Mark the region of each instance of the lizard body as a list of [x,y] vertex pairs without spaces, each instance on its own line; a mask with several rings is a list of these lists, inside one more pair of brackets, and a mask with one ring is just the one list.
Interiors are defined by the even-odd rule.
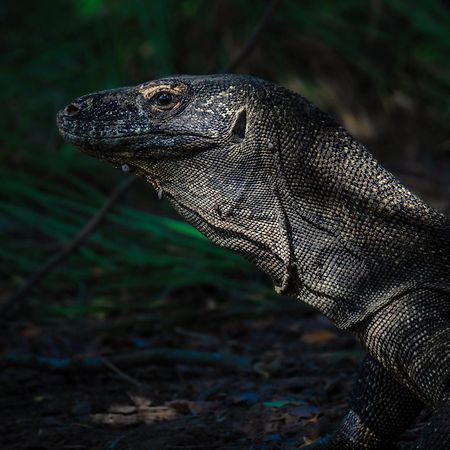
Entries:
[[[95,93],[80,98],[58,113],[58,125],[65,139],[89,154],[120,167],[125,164],[167,196],[179,213],[215,243],[239,252],[271,276],[277,291],[300,298],[321,311],[340,328],[350,330],[359,338],[368,352],[357,381],[349,412],[338,430],[332,435],[312,444],[311,449],[369,449],[386,448],[416,416],[424,404],[434,405],[435,411],[418,449],[450,448],[450,423],[444,418],[450,407],[450,220],[426,205],[379,165],[369,152],[333,119],[302,97],[286,89],[252,77],[229,75],[210,76],[178,76],[154,81],[137,86]],[[434,438],[441,447],[429,447]]]

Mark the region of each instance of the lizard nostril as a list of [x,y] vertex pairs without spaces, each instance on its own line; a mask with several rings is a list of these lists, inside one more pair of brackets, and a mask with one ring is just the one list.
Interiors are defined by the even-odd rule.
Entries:
[[64,110],[65,115],[70,116],[76,116],[81,110],[80,106],[76,104],[72,103],[67,106],[66,107]]

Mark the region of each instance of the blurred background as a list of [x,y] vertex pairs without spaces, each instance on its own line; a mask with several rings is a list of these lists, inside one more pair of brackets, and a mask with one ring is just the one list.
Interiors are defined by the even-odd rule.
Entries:
[[[71,0],[31,2],[20,0],[0,5],[2,65],[0,71],[2,110],[0,168],[1,179],[0,206],[1,245],[0,249],[1,301],[7,300],[84,226],[126,175],[82,154],[62,142],[55,125],[55,112],[76,97],[86,93],[139,83],[173,73],[202,74],[224,71],[250,41],[252,49],[238,64],[235,71],[261,77],[295,90],[331,113],[413,191],[447,215],[450,211],[450,9],[444,1],[396,0],[285,0],[280,2],[225,0]],[[49,355],[62,356],[106,348],[104,342],[93,344],[91,338],[59,342],[55,330],[101,328],[112,322],[117,331],[132,325],[134,336],[201,320],[205,313],[244,316],[279,309],[301,308],[292,300],[275,297],[266,278],[237,255],[215,247],[191,227],[178,219],[164,199],[159,201],[155,192],[140,180],[132,185],[86,242],[38,283],[15,310],[15,318],[6,324],[14,332],[2,348],[32,348]]]

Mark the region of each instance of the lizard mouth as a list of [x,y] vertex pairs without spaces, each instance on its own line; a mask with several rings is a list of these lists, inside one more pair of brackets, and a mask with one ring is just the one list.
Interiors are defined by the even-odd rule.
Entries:
[[117,159],[118,157],[138,159],[151,159],[164,157],[179,158],[195,152],[211,149],[215,145],[215,141],[209,137],[199,133],[173,133],[157,130],[134,132],[126,132],[120,133],[115,130],[110,132],[104,127],[93,132],[84,132],[78,126],[79,131],[74,123],[68,123],[58,113],[57,120],[59,130],[65,142],[78,148],[83,152],[101,159]]

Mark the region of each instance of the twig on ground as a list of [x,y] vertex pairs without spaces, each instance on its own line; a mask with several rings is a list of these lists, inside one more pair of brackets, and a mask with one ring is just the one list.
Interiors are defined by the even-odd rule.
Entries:
[[120,369],[108,359],[104,357],[100,356],[99,355],[100,360],[110,369],[115,373],[121,378],[131,383],[139,389],[141,389],[145,386],[140,382],[134,378],[124,372]]
[[[186,308],[182,309],[178,308],[174,311],[167,307],[161,307],[155,312],[149,314],[141,313],[123,317],[109,319],[108,321],[102,320],[92,320],[84,321],[83,328],[67,329],[67,324],[62,324],[61,327],[67,333],[85,334],[112,333],[116,333],[131,328],[135,331],[147,330],[151,327],[155,327],[159,329],[171,329],[174,327],[185,326],[197,320],[199,316],[199,311]],[[280,307],[274,306],[268,306],[255,310],[249,311],[245,309],[226,311],[205,311],[208,315],[208,319],[211,323],[234,319],[246,318],[250,316],[255,317],[260,317],[273,316],[287,314],[297,314],[301,313],[303,317],[314,315],[316,312],[308,307],[301,304],[293,302],[292,305]],[[59,325],[52,325],[53,329]]]
[[268,24],[272,18],[273,14],[278,6],[281,2],[281,0],[272,0],[270,4],[267,8],[265,12],[262,16],[255,29],[243,46],[241,47],[239,51],[232,59],[229,65],[225,71],[228,72],[234,72],[244,59],[246,59],[255,47],[264,29]]
[[37,284],[60,263],[72,253],[79,248],[82,243],[86,240],[88,236],[94,232],[118,199],[131,185],[137,177],[129,176],[113,190],[103,205],[77,234],[70,243],[65,246],[58,252],[45,264],[32,275],[19,290],[19,291],[4,302],[0,307],[0,314],[4,315],[11,309],[17,307]]
[[246,357],[220,353],[166,348],[154,348],[145,350],[126,353],[108,357],[110,365],[105,364],[104,359],[98,356],[91,356],[68,358],[53,358],[13,352],[6,353],[0,356],[0,367],[25,367],[36,370],[63,373],[100,372],[105,371],[113,365],[122,368],[127,368],[145,365],[149,363],[164,364],[195,364],[219,367],[240,372],[249,372],[253,370],[253,365],[250,359]]

